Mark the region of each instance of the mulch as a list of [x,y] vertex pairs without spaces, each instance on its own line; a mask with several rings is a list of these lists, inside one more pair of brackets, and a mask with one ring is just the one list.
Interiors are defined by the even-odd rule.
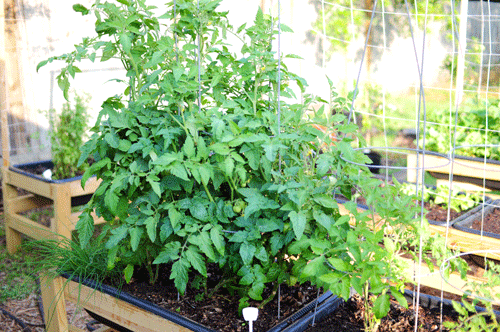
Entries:
[[[305,332],[364,332],[364,319],[363,317],[365,309],[362,299],[357,295],[355,295],[347,301],[341,304],[338,309],[321,321],[316,323],[313,327],[309,327]],[[395,300],[391,300],[391,307],[388,315],[382,319],[378,331],[381,332],[413,332],[415,328],[415,307],[410,303],[407,309],[398,304]],[[424,308],[420,307],[418,313],[418,332],[424,332],[447,331],[445,328],[441,330],[440,317],[440,310]],[[443,312],[443,321],[455,321],[457,316],[449,312]]]

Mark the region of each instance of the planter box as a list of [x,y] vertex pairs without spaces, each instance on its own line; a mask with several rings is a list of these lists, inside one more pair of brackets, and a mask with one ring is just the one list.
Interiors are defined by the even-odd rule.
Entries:
[[484,207],[484,212],[481,208],[473,214],[462,220],[453,225],[457,229],[468,233],[499,240],[496,249],[500,248],[500,234],[491,232],[487,232],[485,231],[481,233],[481,231],[476,229],[472,228],[474,221],[482,218],[482,214],[485,217],[491,213],[495,208],[500,208],[500,200],[496,200]]
[[[486,159],[486,166],[483,158],[478,158],[459,156],[455,156],[453,166],[453,182],[468,184],[476,188],[483,188],[483,181],[486,188],[493,190],[500,190],[500,161]],[[425,159],[423,155],[419,154],[419,158],[418,162],[420,169],[423,168],[440,181],[444,181],[449,182],[449,175],[451,171],[451,166],[450,158],[446,155],[433,152],[426,152]],[[407,182],[416,183],[417,177],[417,155],[407,155]]]
[[483,218],[482,217],[484,213],[484,218],[496,208],[500,206],[500,200],[496,200],[484,207],[484,211],[481,209],[474,214],[469,216],[454,224],[452,231],[453,234],[459,234],[463,237],[461,242],[455,241],[456,245],[468,249],[463,251],[488,250],[493,252],[486,253],[478,253],[478,255],[493,259],[500,260],[500,253],[497,252],[500,247],[500,234],[491,232],[483,232],[481,235],[481,231],[472,228],[474,220]]
[[[71,212],[71,207],[86,203],[97,188],[100,182],[94,177],[87,181],[85,188],[81,188],[81,176],[62,180],[49,180],[20,169],[22,168],[35,168],[41,166],[49,167],[53,164],[49,161],[5,167],[2,170],[3,178],[2,182],[7,246],[9,253],[14,253],[21,243],[21,234],[37,239],[55,239],[60,235],[70,238],[80,214]],[[54,216],[48,228],[21,215],[20,213],[36,208],[44,207],[52,203],[54,208]],[[96,218],[96,223],[101,223],[105,221]],[[29,194],[19,194],[23,190]]]
[[[94,281],[84,280],[80,283],[63,277],[59,277],[52,280],[42,279],[41,286],[47,332],[71,331],[75,328],[70,325],[66,316],[65,300],[69,300],[88,311],[91,316],[108,325],[116,331],[142,331],[146,332],[165,331],[185,332],[189,331],[204,332],[214,332],[214,330],[181,316],[177,313],[159,307],[147,301],[142,300],[107,285],[97,285]],[[329,292],[324,294],[316,301],[311,302],[298,312],[282,321],[275,326],[270,328],[267,332],[300,332],[304,330],[312,319],[315,311],[317,320],[331,312],[337,307],[341,300]]]

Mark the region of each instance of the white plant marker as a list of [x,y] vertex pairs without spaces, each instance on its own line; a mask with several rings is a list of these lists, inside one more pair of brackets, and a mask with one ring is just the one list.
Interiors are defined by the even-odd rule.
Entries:
[[242,311],[244,319],[249,322],[249,332],[253,332],[253,321],[257,320],[258,316],[258,308],[252,307],[247,307],[242,310]]
[[51,180],[52,178],[52,173],[51,169],[49,169],[45,170],[42,174],[42,176],[46,179]]

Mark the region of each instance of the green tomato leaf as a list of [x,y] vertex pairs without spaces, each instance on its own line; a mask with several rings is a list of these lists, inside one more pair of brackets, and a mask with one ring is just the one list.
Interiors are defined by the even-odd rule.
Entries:
[[129,53],[131,49],[131,40],[128,34],[126,33],[121,33],[119,36],[119,41],[126,53]]
[[170,169],[171,173],[182,180],[189,181],[189,178],[185,168],[182,164],[177,163],[173,165],[172,165]]
[[407,300],[403,295],[403,294],[393,287],[391,287],[391,294],[398,302],[402,307],[407,308],[408,308],[408,304]]
[[298,241],[301,238],[305,229],[306,223],[307,222],[305,214],[300,211],[298,214],[296,211],[292,211],[289,213],[289,217],[292,223],[294,233]]
[[121,225],[121,226],[115,229],[111,230],[112,235],[111,235],[106,244],[106,248],[109,249],[116,248],[121,241],[127,236],[128,232],[128,226],[126,225]]
[[252,244],[245,242],[241,244],[239,252],[245,266],[246,265],[250,265],[254,256],[256,251],[256,247]]
[[144,223],[145,223],[148,236],[151,241],[151,242],[155,242],[157,233],[157,226],[158,222],[157,222],[156,218],[151,216],[146,219]]
[[174,231],[175,232],[180,222],[184,215],[179,212],[174,208],[170,208],[168,211],[169,217],[171,224],[172,228]]
[[138,247],[143,233],[143,229],[139,227],[134,227],[129,229],[130,238],[130,242],[132,251],[136,251]]
[[84,212],[80,214],[79,219],[75,227],[78,233],[78,237],[80,242],[80,246],[83,250],[88,244],[93,234],[94,230],[94,221],[90,213],[86,212]]
[[202,256],[193,246],[190,246],[186,251],[186,257],[189,261],[193,268],[199,272],[199,273],[205,277],[207,277],[207,272],[205,262]]
[[184,144],[182,148],[185,155],[189,158],[193,158],[195,155],[195,149],[193,140],[190,135],[187,135]]
[[185,292],[188,280],[188,268],[190,267],[189,260],[181,258],[172,264],[170,279],[174,279],[174,285],[182,296]]
[[373,310],[374,314],[377,319],[380,319],[384,317],[388,314],[390,307],[390,296],[386,293],[377,297],[377,298],[373,303]]
[[163,249],[153,262],[153,264],[159,264],[168,263],[175,260],[179,258],[179,253],[181,246],[180,242],[176,241],[174,241],[166,244]]
[[215,261],[216,258],[215,253],[212,247],[211,243],[210,235],[206,232],[201,232],[199,236],[198,237],[198,243],[197,241],[198,246],[201,250],[210,260]]
[[221,256],[223,256],[225,251],[225,245],[224,238],[221,232],[218,228],[214,227],[210,230],[210,237],[214,245]]
[[130,283],[133,275],[134,269],[134,265],[130,264],[128,264],[125,268],[123,272],[124,274],[125,281],[128,283]]

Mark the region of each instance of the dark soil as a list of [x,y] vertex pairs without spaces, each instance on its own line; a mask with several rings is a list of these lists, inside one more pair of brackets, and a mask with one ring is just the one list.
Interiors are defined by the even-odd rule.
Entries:
[[[447,222],[448,208],[433,204],[432,206],[429,202],[424,202],[424,208],[428,211],[426,215],[426,219],[429,220],[443,222]],[[464,214],[468,212],[468,211],[469,210],[465,211],[458,212],[453,209],[450,208],[450,220],[453,220]]]
[[[360,332],[364,331],[364,305],[362,300],[359,296],[355,295],[341,305],[338,309],[321,321],[316,323],[314,327],[309,327],[305,332]],[[391,302],[391,308],[388,315],[383,318],[379,327],[379,332],[413,332],[415,328],[415,308],[410,302],[408,310],[401,306],[393,299]],[[420,307],[418,311],[418,332],[435,331],[447,331],[445,328],[441,330],[440,315],[440,308],[434,308],[430,309]],[[443,311],[443,321],[455,321],[457,317],[452,311]]]
[[500,208],[493,208],[491,212],[484,216],[484,220],[480,217],[474,220],[472,225],[472,229],[479,230],[483,230],[484,232],[488,232],[498,234],[500,234]]
[[[180,314],[184,317],[188,318],[217,331],[229,332],[248,331],[248,325],[238,311],[238,304],[241,297],[236,290],[221,289],[210,297],[203,297],[203,285],[191,277],[185,294],[180,297],[169,277],[169,269],[165,269],[160,272],[158,282],[154,285],[150,285],[147,281],[135,280],[130,284],[123,285],[122,290],[136,297],[153,303],[163,308]],[[285,318],[296,312],[312,301],[316,299],[318,295],[317,289],[307,283],[302,285],[288,286],[283,283],[280,287],[280,316],[278,320],[278,295],[262,309],[259,310],[258,320],[254,324],[254,331],[266,331]],[[209,292],[217,283],[222,281],[222,272],[213,264],[208,273],[208,288]],[[271,295],[272,289],[265,289],[263,296],[264,300]],[[257,307],[260,302],[252,301],[249,305]]]

